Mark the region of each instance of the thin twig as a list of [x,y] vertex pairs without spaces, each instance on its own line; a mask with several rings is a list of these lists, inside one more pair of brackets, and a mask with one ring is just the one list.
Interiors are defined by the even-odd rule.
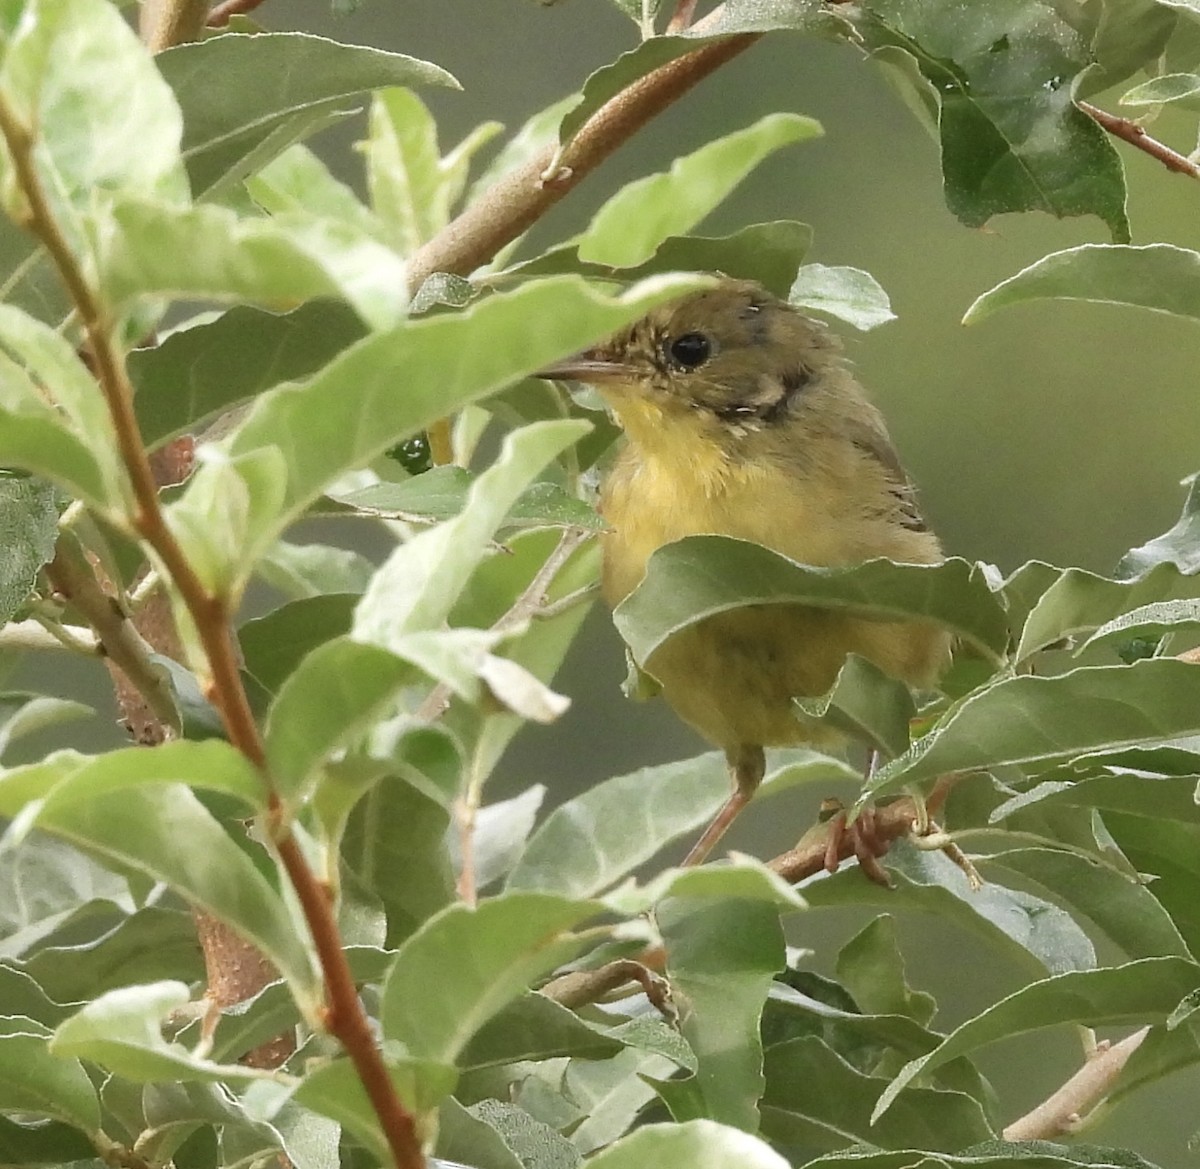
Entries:
[[1109,113],[1083,100],[1077,100],[1076,105],[1108,132],[1156,159],[1172,172],[1184,174],[1194,178],[1200,178],[1200,165],[1152,137],[1135,121]]
[[46,574],[53,585],[89,622],[105,654],[128,678],[142,696],[160,724],[178,733],[179,717],[164,674],[151,660],[153,649],[140,634],[118,600],[105,591],[82,551],[68,534],[60,538],[53,560],[46,567]]
[[100,656],[106,653],[92,629],[76,626],[64,626],[43,618],[31,618],[26,620],[11,622],[0,628],[0,650],[35,650],[44,651],[63,650],[90,657]]
[[1007,1141],[1054,1140],[1075,1130],[1084,1116],[1108,1095],[1128,1060],[1145,1039],[1150,1030],[1147,1026],[1115,1044],[1100,1044],[1077,1072],[1043,1102],[1004,1129],[1003,1136]]
[[208,27],[225,27],[233,16],[246,14],[260,6],[265,0],[222,0],[222,2],[215,5],[207,19]]
[[541,988],[539,993],[566,1007],[574,1009],[589,1003],[598,1002],[613,991],[630,982],[638,983],[650,1001],[665,1017],[672,1018],[675,1014],[669,985],[659,972],[665,963],[665,954],[660,946],[646,951],[639,959],[619,959],[593,970],[571,971],[554,979]]
[[652,71],[610,100],[587,121],[563,152],[552,177],[543,177],[558,152],[552,144],[524,166],[498,180],[487,192],[412,256],[409,265],[409,289],[416,291],[432,273],[441,271],[466,276],[493,257],[505,245],[517,238],[633,134],[710,74],[755,43],[762,34],[741,34],[709,43]]
[[[556,576],[576,549],[595,533],[587,529],[572,528],[565,531],[557,546],[513,604],[491,627],[492,631],[503,632],[515,630],[538,615],[545,604],[548,591]],[[441,682],[433,688],[417,710],[415,716],[419,721],[428,722],[436,721],[446,710],[452,694],[450,687]]]
[[119,452],[131,484],[135,504],[130,524],[157,556],[172,579],[193,620],[209,666],[207,695],[220,713],[230,742],[260,771],[268,790],[269,814],[281,860],[304,911],[324,975],[327,999],[326,1020],[330,1032],[343,1044],[376,1112],[398,1169],[424,1169],[425,1162],[413,1119],[398,1098],[354,985],[329,898],[282,819],[282,805],[267,775],[265,749],[240,677],[228,597],[210,594],[167,524],[133,409],[133,392],[122,352],[115,346],[111,324],[54,217],[36,167],[33,136],[8,105],[0,99],[0,131],[7,144],[15,176],[27,203],[25,225],[40,239],[73,301],[84,331],[93,370],[111,414]]

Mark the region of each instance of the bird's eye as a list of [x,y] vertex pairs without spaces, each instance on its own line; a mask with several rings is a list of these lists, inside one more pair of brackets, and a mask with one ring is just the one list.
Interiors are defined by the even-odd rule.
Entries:
[[683,369],[694,369],[705,363],[711,355],[712,347],[709,338],[702,333],[692,332],[681,335],[669,344],[669,355],[673,362]]

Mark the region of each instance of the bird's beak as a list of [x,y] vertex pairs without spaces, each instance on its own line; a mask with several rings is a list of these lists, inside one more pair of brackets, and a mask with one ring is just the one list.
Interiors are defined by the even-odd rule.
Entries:
[[568,380],[594,384],[628,380],[635,374],[629,367],[618,362],[606,359],[591,351],[585,351],[537,371],[533,376],[549,380]]

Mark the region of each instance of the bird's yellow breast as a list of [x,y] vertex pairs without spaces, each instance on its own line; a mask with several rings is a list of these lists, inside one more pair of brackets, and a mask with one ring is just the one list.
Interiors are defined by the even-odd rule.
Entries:
[[[851,446],[831,445],[800,468],[773,457],[750,461],[678,418],[663,417],[654,402],[620,403],[620,422],[631,440],[609,474],[602,492],[601,509],[610,530],[604,535],[604,594],[614,606],[640,583],[652,552],[664,544],[693,534],[722,534],[756,542],[804,563],[833,566],[883,556],[922,564],[938,560],[941,552],[933,535],[904,528],[860,505],[863,459]],[[848,652],[861,653],[893,676],[918,684],[930,682],[945,662],[949,639],[936,627],[918,623],[888,623],[802,606],[758,605],[710,617],[670,639],[647,665],[676,711],[715,744],[728,748],[743,744],[781,744],[822,739],[821,733],[798,717],[793,697],[823,693],[832,685]]]

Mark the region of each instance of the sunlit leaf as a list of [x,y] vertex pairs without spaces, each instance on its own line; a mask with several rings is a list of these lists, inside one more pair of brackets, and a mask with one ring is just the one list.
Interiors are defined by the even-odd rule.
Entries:
[[762,160],[783,146],[817,137],[822,131],[814,120],[795,114],[769,114],[752,126],[720,138],[675,161],[669,171],[632,182],[604,204],[578,240],[578,254],[582,261],[629,268],[648,260],[667,237],[688,232],[733,190]]
[[1200,94],[1200,76],[1188,73],[1170,73],[1153,77],[1149,80],[1133,87],[1123,94],[1119,99],[1121,104],[1130,106],[1155,105],[1186,100]]
[[757,1137],[709,1120],[694,1120],[681,1124],[654,1124],[641,1127],[589,1160],[588,1165],[597,1169],[645,1169],[649,1165],[661,1166],[665,1169],[761,1169],[788,1169],[788,1162]]
[[[278,450],[289,468],[282,501],[258,500],[237,560],[241,571],[341,473],[362,465],[436,419],[612,332],[615,328],[693,286],[689,278],[653,278],[614,298],[595,292],[576,277],[542,281],[483,301],[459,313],[410,321],[352,346],[305,384],[277,389],[261,396],[224,446],[231,456],[263,448]],[[201,507],[185,493],[171,510]],[[196,521],[202,528],[208,522],[201,514]]]
[[896,319],[885,291],[869,273],[850,267],[830,267],[819,264],[809,264],[801,267],[787,295],[788,302],[800,308],[814,310],[845,321],[858,329],[866,331]]
[[972,324],[1009,305],[1040,299],[1068,299],[1138,307],[1192,319],[1200,319],[1200,253],[1170,244],[1159,243],[1139,246],[1088,244],[1049,254],[977,298],[964,315],[964,323]]

